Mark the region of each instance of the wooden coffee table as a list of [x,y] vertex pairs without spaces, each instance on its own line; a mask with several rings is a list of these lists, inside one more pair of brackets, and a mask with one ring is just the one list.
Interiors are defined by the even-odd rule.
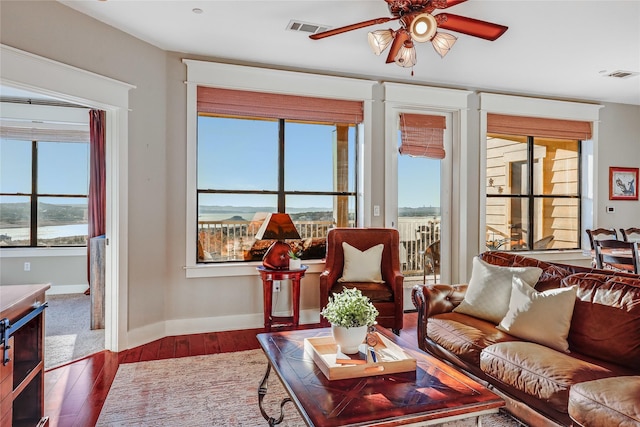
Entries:
[[[293,402],[306,424],[314,427],[426,425],[479,416],[484,414],[497,412],[505,403],[499,396],[446,364],[420,350],[414,345],[403,341],[388,330],[378,327],[379,332],[400,346],[418,362],[416,371],[359,378],[335,380],[329,381],[312,359],[304,350],[304,339],[331,335],[330,328],[264,333],[256,335],[269,363],[258,392],[260,411],[271,427],[278,424],[284,419],[284,408],[287,401]],[[262,407],[262,401],[267,392],[267,382],[271,369],[275,371],[290,397],[281,402],[281,412],[278,418],[270,417]]]

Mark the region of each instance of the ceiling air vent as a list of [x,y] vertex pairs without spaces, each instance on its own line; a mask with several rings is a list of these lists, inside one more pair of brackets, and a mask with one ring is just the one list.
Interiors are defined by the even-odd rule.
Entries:
[[606,77],[619,78],[626,78],[634,76],[640,74],[640,73],[636,72],[618,70],[616,71],[610,72],[605,74]]
[[304,32],[312,34],[323,32],[329,29],[329,26],[323,25],[304,22],[296,20],[291,20],[287,27],[288,30]]

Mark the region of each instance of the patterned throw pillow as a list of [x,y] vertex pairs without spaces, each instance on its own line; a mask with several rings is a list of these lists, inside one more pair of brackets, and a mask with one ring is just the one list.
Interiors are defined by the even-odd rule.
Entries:
[[542,292],[538,292],[518,277],[513,278],[509,310],[497,328],[514,336],[541,344],[562,352],[569,352],[569,346],[567,340],[577,293],[578,286],[553,289]]
[[384,248],[384,244],[379,244],[370,248],[365,251],[361,251],[345,242],[342,243],[344,256],[343,276],[337,282],[368,282],[383,283],[381,272],[381,265],[382,255]]
[[542,269],[535,267],[510,267],[496,266],[483,261],[474,256],[472,272],[467,291],[461,304],[452,311],[469,315],[492,322],[497,325],[504,317],[509,309],[513,277],[519,277],[527,283],[535,284],[542,273]]

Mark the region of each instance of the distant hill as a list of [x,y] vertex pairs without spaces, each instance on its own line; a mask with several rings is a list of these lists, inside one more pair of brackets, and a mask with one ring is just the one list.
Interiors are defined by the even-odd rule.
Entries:
[[[199,214],[204,215],[221,215],[228,214],[230,220],[242,213],[245,218],[250,217],[257,212],[274,212],[274,207],[256,207],[246,206],[242,207],[232,206],[211,206],[201,205],[199,208]],[[300,221],[321,221],[332,220],[332,212],[331,208],[313,207],[306,208],[292,208],[287,211],[293,219]],[[440,207],[419,207],[415,208],[409,207],[401,207],[399,210],[399,217],[436,217],[440,216]]]
[[400,207],[398,213],[399,217],[417,217],[440,216],[440,207],[417,207],[419,208]]
[[[38,210],[39,226],[49,225],[81,223],[87,221],[87,211],[88,209],[86,204],[57,204],[39,203]],[[4,226],[28,226],[30,215],[30,203],[27,202],[23,203],[0,203],[0,224]]]

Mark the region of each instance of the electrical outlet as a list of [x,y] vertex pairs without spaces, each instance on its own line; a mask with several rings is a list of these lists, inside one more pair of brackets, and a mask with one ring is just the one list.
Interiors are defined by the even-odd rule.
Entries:
[[273,292],[280,292],[281,290],[280,281],[274,281],[273,284]]
[[24,262],[24,271],[30,271],[31,267],[30,262]]

